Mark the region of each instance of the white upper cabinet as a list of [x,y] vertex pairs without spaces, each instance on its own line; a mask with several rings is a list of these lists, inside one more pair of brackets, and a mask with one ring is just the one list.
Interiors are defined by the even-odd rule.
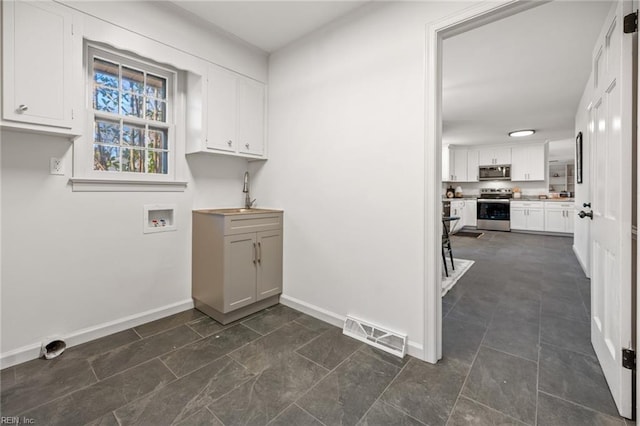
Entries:
[[511,172],[511,181],[544,181],[546,177],[546,145],[542,144],[530,145],[515,146],[511,149],[512,153]]
[[511,164],[511,148],[495,147],[486,148],[479,150],[479,166],[494,165],[504,165]]
[[264,155],[265,111],[265,89],[264,84],[247,78],[238,78],[236,87],[237,89],[238,111],[238,140],[239,144],[238,148],[241,153],[260,156]]
[[265,84],[217,66],[210,64],[206,77],[191,74],[188,76],[189,106],[187,153],[205,152],[260,159],[266,159],[265,138]]
[[443,149],[449,160],[445,160],[445,154],[443,154],[443,181],[456,182],[474,182],[478,181],[478,151],[465,148],[453,147],[447,149]]
[[69,9],[49,1],[17,1],[10,0],[2,2],[3,93],[2,100],[2,126],[45,132],[70,134],[73,126],[73,116],[72,105],[74,93],[73,82],[73,36],[72,15]]
[[232,152],[237,151],[238,143],[236,136],[237,123],[236,116],[237,105],[236,104],[236,76],[230,72],[217,67],[210,67],[208,75],[207,98],[207,106],[206,125],[204,128],[207,133],[205,137],[206,148],[216,150]]
[[450,176],[449,181],[456,182],[463,182],[467,180],[467,149],[450,149]]
[[479,182],[479,152],[476,150],[468,150],[467,157],[467,182]]

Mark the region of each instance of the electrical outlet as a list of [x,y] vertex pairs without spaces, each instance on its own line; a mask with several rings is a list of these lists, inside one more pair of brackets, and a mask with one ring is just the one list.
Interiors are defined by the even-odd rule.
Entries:
[[63,160],[60,158],[51,157],[50,160],[50,174],[53,175],[64,175],[64,167]]

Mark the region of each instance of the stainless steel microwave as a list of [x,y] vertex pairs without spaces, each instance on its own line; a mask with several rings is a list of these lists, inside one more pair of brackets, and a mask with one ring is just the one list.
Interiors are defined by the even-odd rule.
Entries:
[[498,180],[511,180],[511,165],[493,165],[491,166],[479,166],[479,181]]

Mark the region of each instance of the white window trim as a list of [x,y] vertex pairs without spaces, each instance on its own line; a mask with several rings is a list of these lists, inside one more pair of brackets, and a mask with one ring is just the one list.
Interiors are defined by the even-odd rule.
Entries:
[[[187,185],[187,181],[177,180],[177,169],[178,155],[182,150],[178,150],[178,140],[182,140],[176,128],[178,121],[178,117],[181,106],[180,102],[181,98],[178,89],[180,82],[179,76],[176,70],[156,64],[127,52],[122,52],[101,44],[87,41],[84,44],[83,55],[85,99],[85,134],[74,142],[74,173],[70,181],[73,191],[122,192],[181,192],[185,190]],[[157,122],[158,127],[167,127],[169,160],[167,174],[97,171],[93,169],[93,139],[94,125],[93,94],[92,57],[89,53],[93,50],[101,51],[98,56],[121,63],[125,60],[125,65],[137,65],[152,73],[156,72],[162,76],[169,76],[167,83],[167,122]]]

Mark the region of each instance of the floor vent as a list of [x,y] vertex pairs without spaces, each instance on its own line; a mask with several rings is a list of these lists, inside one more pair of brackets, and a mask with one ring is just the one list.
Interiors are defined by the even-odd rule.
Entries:
[[380,327],[349,316],[346,317],[343,329],[343,334],[359,340],[372,346],[402,358],[404,357],[406,349],[407,336],[402,334],[390,331]]

